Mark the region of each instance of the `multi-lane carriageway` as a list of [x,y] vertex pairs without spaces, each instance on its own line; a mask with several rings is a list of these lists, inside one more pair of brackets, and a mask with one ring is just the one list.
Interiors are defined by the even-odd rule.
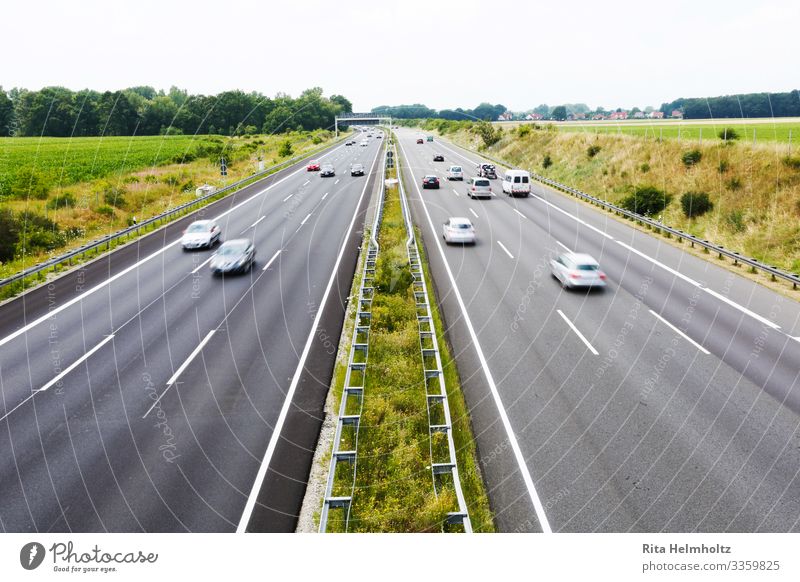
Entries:
[[[293,531],[322,417],[322,410],[358,250],[364,213],[379,164],[380,140],[371,140],[369,147],[335,145],[318,159],[335,164],[336,178],[322,178],[299,164],[248,187],[188,217],[0,307],[0,530],[5,531]],[[206,265],[213,251],[183,252],[178,242],[183,228],[196,217],[218,218],[225,239],[250,237],[257,247],[256,267],[244,276],[213,278]],[[351,162],[363,163],[369,175],[351,178],[348,169]]]
[[[442,140],[417,145],[418,130],[400,129],[398,134],[414,219],[421,229],[478,440],[481,465],[499,527],[503,531],[800,531],[800,304],[633,228],[553,190],[534,185],[532,197],[512,199],[502,194],[500,180],[493,181],[494,198],[472,201],[462,183],[445,180],[446,167],[461,164],[467,176],[474,175],[477,156]],[[600,293],[566,292],[549,276],[548,259],[566,249],[593,254],[609,277],[608,289]],[[465,216],[474,222],[478,239],[475,247],[444,246],[440,226],[448,216]],[[440,190],[420,190],[422,176],[433,173],[440,177]],[[433,153],[444,153],[445,162],[433,162]]]
[[[421,177],[455,162],[471,173],[477,157],[444,141],[415,145],[415,130],[397,131],[411,205],[422,234],[471,412],[483,471],[499,527],[504,531],[795,531],[800,529],[800,460],[798,370],[800,366],[800,308],[798,304],[554,192],[538,187],[528,199],[498,197],[485,201],[468,200],[462,184],[443,180],[441,191],[419,191]],[[292,531],[303,494],[356,258],[364,212],[379,165],[375,140],[367,148],[336,146],[319,158],[335,163],[338,177],[324,180],[297,165],[204,209],[203,215],[220,219],[226,237],[251,236],[256,244],[258,265],[249,275],[212,279],[205,266],[211,252],[183,253],[176,242],[189,217],[0,307],[0,527],[7,531]],[[604,293],[567,293],[548,277],[547,259],[564,248],[593,253],[610,277]],[[478,245],[466,248],[442,246],[439,226],[447,216],[469,216],[477,225]],[[367,177],[351,178],[345,170],[355,160],[366,165]],[[445,163],[432,162],[434,150],[445,154]]]

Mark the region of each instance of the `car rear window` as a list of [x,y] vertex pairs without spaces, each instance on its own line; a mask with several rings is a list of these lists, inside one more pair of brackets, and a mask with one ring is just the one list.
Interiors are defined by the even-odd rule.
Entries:
[[452,168],[451,166],[451,171],[454,172],[461,172],[462,170],[462,168],[458,166],[453,166]]
[[465,230],[471,228],[471,226],[470,224],[462,223],[457,223],[453,224],[453,227],[459,229],[463,229]]
[[577,267],[579,270],[592,271],[598,270],[598,265],[590,264],[581,264]]
[[475,185],[483,187],[490,186],[490,184],[488,180],[484,179],[479,179],[481,180],[475,180]]

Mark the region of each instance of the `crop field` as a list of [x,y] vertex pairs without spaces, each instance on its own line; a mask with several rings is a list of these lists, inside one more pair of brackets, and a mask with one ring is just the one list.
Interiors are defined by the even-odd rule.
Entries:
[[590,134],[608,133],[623,135],[630,135],[648,138],[680,139],[687,141],[715,141],[720,140],[719,134],[727,128],[735,130],[739,141],[758,144],[771,142],[797,145],[800,144],[800,121],[795,119],[791,121],[761,120],[744,120],[718,119],[693,122],[689,121],[676,122],[672,121],[661,122],[657,121],[622,121],[617,123],[600,121],[596,122],[572,122],[555,124],[560,132],[580,132]]
[[199,151],[203,151],[209,146],[221,146],[223,138],[216,136],[144,136],[138,137],[26,138],[0,138],[0,197],[10,194],[13,187],[23,176],[26,180],[33,171],[39,180],[49,187],[57,187],[125,173],[143,168],[157,166],[172,162],[191,161]]

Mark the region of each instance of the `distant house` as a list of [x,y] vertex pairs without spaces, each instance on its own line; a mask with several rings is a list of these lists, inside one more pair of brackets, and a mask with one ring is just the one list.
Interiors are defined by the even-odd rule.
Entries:
[[592,120],[604,120],[608,118],[603,114],[601,113],[597,113],[592,116]]
[[506,112],[498,116],[498,121],[511,121],[513,118],[513,114],[510,112]]
[[611,113],[608,117],[609,120],[626,120],[628,117],[628,112],[626,111],[622,111],[616,112],[616,111]]
[[672,111],[671,116],[673,118],[683,118],[683,112],[677,109]]
[[661,111],[652,111],[648,116],[652,119],[663,119],[665,114]]
[[586,114],[581,112],[577,112],[573,114],[573,118],[576,120],[582,120],[586,119]]
[[526,115],[525,119],[529,121],[535,121],[542,120],[544,116],[538,113],[531,113],[527,115]]
[[640,111],[638,111],[634,113],[633,118],[638,119],[644,119],[645,117],[645,116],[644,112]]

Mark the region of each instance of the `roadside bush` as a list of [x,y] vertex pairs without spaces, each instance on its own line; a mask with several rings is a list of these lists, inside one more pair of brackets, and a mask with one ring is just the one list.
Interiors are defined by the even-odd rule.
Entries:
[[518,137],[522,138],[530,134],[531,130],[531,126],[530,125],[522,124],[524,125],[519,125],[516,130]]
[[322,143],[322,138],[317,135],[314,135],[311,140],[313,145],[318,145]]
[[103,216],[109,217],[113,217],[115,214],[114,208],[106,205],[103,205],[96,208],[94,212]]
[[494,128],[493,124],[486,122],[481,122],[476,126],[476,131],[483,141],[484,147],[490,147],[495,144],[501,139],[502,131]]
[[725,221],[730,230],[735,233],[740,233],[744,231],[746,227],[744,219],[744,214],[742,210],[731,210],[725,217]]
[[587,157],[590,158],[590,159],[594,157],[600,152],[601,148],[599,145],[592,145],[587,148]]
[[545,154],[542,164],[543,168],[546,169],[550,167],[553,163],[550,155],[549,154]]
[[622,200],[620,204],[622,208],[642,215],[651,216],[655,215],[663,211],[671,201],[672,196],[663,191],[651,186],[644,186],[636,189],[633,193]]
[[725,128],[719,131],[718,135],[720,139],[726,142],[731,142],[739,139],[740,137],[737,131],[733,128]]
[[184,192],[190,192],[195,191],[197,187],[194,181],[190,180],[186,181],[181,187],[181,191]]
[[127,204],[125,197],[125,189],[122,187],[109,184],[105,186],[103,193],[103,199],[106,205],[112,206],[121,209],[125,208]]
[[732,191],[736,191],[740,190],[742,186],[741,181],[738,177],[733,177],[725,182],[727,188]]
[[680,202],[685,216],[689,218],[694,218],[702,215],[713,209],[713,204],[710,199],[708,194],[704,192],[687,192],[682,195]]
[[16,245],[19,239],[19,232],[18,225],[13,212],[9,209],[5,208],[0,208],[0,263],[9,261],[13,259],[15,254]]
[[685,167],[690,168],[696,165],[701,161],[702,157],[702,153],[699,149],[695,149],[682,153],[682,161]]
[[181,179],[179,176],[170,174],[162,177],[161,182],[170,186],[174,187],[180,185]]
[[642,173],[646,173],[650,171],[651,168],[649,164],[649,163],[644,162],[646,163],[642,163],[639,168]]
[[800,170],[800,157],[786,156],[783,160],[784,165],[795,170]]
[[294,152],[291,142],[287,138],[287,140],[282,141],[279,147],[278,152],[279,157],[290,157]]
[[158,183],[158,179],[155,175],[149,174],[144,177],[144,182],[149,184]]
[[50,190],[50,186],[42,175],[31,169],[26,168],[19,171],[10,187],[10,193],[13,197],[21,199],[34,198],[34,199],[43,200],[47,199]]
[[50,210],[56,210],[60,208],[69,207],[76,207],[76,199],[72,194],[68,192],[64,192],[64,193],[51,198],[47,201],[46,208]]
[[730,165],[728,161],[724,160],[720,160],[720,161],[717,168],[718,173],[722,174],[726,173],[729,169]]
[[18,214],[16,219],[19,236],[18,248],[32,254],[44,251],[50,251],[66,245],[66,237],[59,230],[57,224],[43,216],[32,212],[25,211]]
[[140,181],[139,177],[135,175],[131,175],[126,177],[123,181],[123,183],[128,184],[135,183],[139,183]]

